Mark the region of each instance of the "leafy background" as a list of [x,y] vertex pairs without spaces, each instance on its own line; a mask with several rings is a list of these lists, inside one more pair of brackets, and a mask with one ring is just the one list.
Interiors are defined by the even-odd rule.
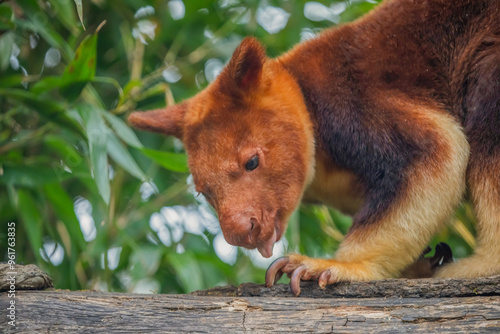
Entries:
[[[16,254],[18,263],[36,263],[53,277],[57,288],[164,293],[180,293],[226,284],[237,284],[248,281],[263,282],[265,267],[270,263],[255,252],[230,247],[223,239],[214,213],[204,200],[193,192],[182,144],[172,138],[131,130],[125,120],[130,111],[157,108],[192,96],[212,81],[245,35],[254,35],[264,43],[270,56],[277,56],[302,40],[310,38],[324,28],[351,21],[372,9],[378,3],[373,0],[330,1],[252,0],[187,1],[105,0],[80,1],[48,0],[3,1],[0,7],[0,254],[7,260],[7,223],[16,222]],[[275,249],[276,256],[287,250],[320,257],[331,256],[350,226],[350,218],[324,206],[302,206],[292,217],[285,238]],[[457,257],[467,256],[474,245],[472,223],[474,219],[469,206],[464,204],[450,220],[450,227],[441,232],[432,242],[447,241]]]

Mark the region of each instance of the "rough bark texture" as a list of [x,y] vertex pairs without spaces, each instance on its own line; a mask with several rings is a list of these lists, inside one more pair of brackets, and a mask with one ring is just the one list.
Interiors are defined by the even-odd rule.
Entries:
[[13,269],[7,263],[0,263],[0,292],[10,290],[11,280],[11,276],[15,277],[15,284],[16,290],[38,290],[53,287],[52,279],[44,272],[40,270],[37,266],[32,264],[26,265],[15,264]]
[[16,328],[7,324],[10,319],[3,315],[11,300],[4,291],[0,296],[0,332],[30,333],[75,332],[110,333],[142,333],[147,332],[188,333],[266,333],[270,332],[345,333],[500,333],[500,276],[473,280],[391,280],[345,284],[339,284],[320,291],[315,283],[303,283],[301,298],[291,297],[288,286],[281,284],[269,289],[257,284],[243,284],[239,287],[225,287],[196,292],[190,295],[146,295],[81,291],[16,291]]
[[[494,276],[485,278],[473,279],[392,279],[368,282],[339,283],[328,287],[323,290],[318,288],[317,282],[301,282],[301,297],[322,298],[334,298],[338,297],[349,298],[372,298],[376,297],[389,298],[428,298],[451,297],[484,296],[500,295],[500,276]],[[286,284],[278,284],[269,289],[262,285],[251,283],[245,283],[237,287],[218,287],[207,290],[193,292],[192,294],[200,296],[235,296],[248,297],[252,296],[267,297],[282,297],[291,296],[290,286]]]
[[[250,332],[254,333],[271,332],[360,333],[422,333],[435,332],[446,333],[483,332],[500,333],[500,296],[461,297],[455,298],[302,298],[276,297],[206,297],[190,295],[143,295],[104,293],[87,291],[80,292],[62,291],[23,291],[16,295],[16,333],[81,332],[106,333],[118,332],[127,333],[162,332],[179,333],[186,332],[237,333]],[[4,315],[0,320],[0,328],[8,329],[7,319]],[[3,295],[0,302],[0,308],[4,311],[8,304]]]

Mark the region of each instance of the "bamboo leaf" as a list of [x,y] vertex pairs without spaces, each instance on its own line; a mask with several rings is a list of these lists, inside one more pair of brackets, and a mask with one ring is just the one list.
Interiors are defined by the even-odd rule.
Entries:
[[97,33],[96,34],[86,36],[77,49],[73,60],[67,66],[62,76],[63,85],[60,89],[61,94],[68,98],[69,100],[73,100],[77,98],[87,83],[93,80],[95,76],[96,62]]
[[187,251],[181,254],[175,253],[171,253],[167,254],[168,261],[174,268],[179,280],[184,288],[185,292],[189,292],[202,289],[203,287],[203,281],[202,279],[203,275],[199,263],[190,251]]
[[128,172],[132,175],[144,182],[147,178],[143,171],[140,168],[130,154],[126,149],[120,142],[117,137],[110,132],[108,132],[107,143],[107,149],[109,154],[113,160],[121,166]]
[[97,33],[92,35],[89,35],[81,42],[76,51],[73,59],[66,67],[62,76],[48,76],[39,81],[32,87],[31,91],[36,94],[40,94],[58,88],[61,94],[71,101],[75,100],[81,93],[86,84],[95,78],[96,61]]
[[70,138],[54,135],[48,135],[44,136],[43,141],[46,145],[47,148],[57,153],[68,167],[72,170],[75,167],[82,165],[84,162],[84,158],[82,154],[78,151],[72,143]]
[[70,236],[72,242],[76,243],[77,249],[80,251],[86,248],[86,244],[80,226],[73,207],[73,201],[59,183],[54,183],[49,185],[44,186],[43,190],[46,197],[50,203],[56,215],[63,223],[66,227]]
[[0,30],[5,30],[14,28],[14,23],[12,22],[13,14],[12,8],[4,4],[0,4]]
[[146,155],[165,168],[172,171],[179,172],[188,172],[187,159],[186,155],[184,154],[168,152],[163,152],[151,149],[146,148],[142,148],[141,151]]
[[[49,19],[46,14],[42,11],[38,10],[38,11],[30,15],[30,19],[33,21],[21,20],[15,20],[16,24],[24,31],[32,31],[37,33],[51,45],[61,51],[63,56],[68,60],[73,57],[74,53],[70,46],[63,37],[57,31],[53,29]],[[46,24],[40,24],[40,22],[50,22]]]
[[42,246],[42,222],[41,215],[35,202],[32,196],[28,190],[20,189],[17,192],[18,211],[25,225],[25,230],[27,234],[31,247],[34,253],[37,258],[39,257],[39,250]]
[[85,124],[89,146],[91,164],[93,177],[98,189],[99,193],[107,205],[109,204],[111,190],[110,190],[107,154],[107,132],[109,131],[99,113],[91,107],[86,105],[82,105],[77,109]]
[[55,18],[53,15],[52,20],[57,19],[67,30],[72,32],[73,35],[76,35],[80,33],[80,29],[77,25],[77,21],[74,4],[69,1],[65,0],[50,0],[51,7],[53,7],[55,12]]
[[54,164],[51,168],[43,165],[32,165],[28,166],[22,165],[3,165],[3,173],[0,177],[0,184],[8,184],[31,188],[35,188],[48,183],[60,182],[74,176],[72,174],[59,167],[59,170]]
[[[1,77],[0,80],[0,88],[14,88],[21,87],[23,80],[23,76],[18,74],[13,74],[15,75],[6,75]],[[2,50],[2,46],[0,44],[0,50]]]
[[77,10],[78,15],[83,28],[86,30],[83,21],[83,14],[82,1],[80,0],[74,0]]
[[65,107],[60,102],[56,102],[52,99],[38,95],[22,89],[0,89],[0,94],[15,100],[31,108],[47,119],[65,127],[80,134],[83,134],[82,130],[79,124],[69,117],[67,116]]
[[130,262],[132,267],[130,273],[133,278],[141,278],[145,275],[151,275],[156,272],[160,263],[160,249],[157,247],[145,246],[139,249],[138,249],[131,255]]
[[59,88],[60,93],[70,101],[75,100],[81,93],[86,84],[94,79],[95,75],[96,63],[97,34],[92,34],[85,37],[76,50],[73,60],[67,65],[62,76],[47,76],[35,84],[31,89],[33,93],[40,94],[54,89]]
[[15,34],[12,32],[8,32],[0,36],[0,50],[2,50],[2,52],[0,52],[0,70],[5,70],[8,66],[9,65],[13,47]]
[[40,94],[44,93],[53,89],[59,88],[65,84],[65,82],[62,77],[54,76],[47,76],[42,79],[34,84],[31,89],[31,92],[35,94]]
[[129,96],[134,88],[143,86],[141,80],[139,80],[135,79],[128,82],[126,86],[124,87],[123,92],[118,103],[118,107],[124,104],[127,99],[131,97]]
[[93,79],[95,75],[96,63],[96,54],[97,38],[97,34],[93,34],[85,37],[76,50],[74,58],[66,68],[63,74],[63,78],[73,81],[89,81]]
[[143,146],[132,129],[120,118],[106,111],[102,111],[101,113],[111,126],[117,135],[124,141],[131,146],[141,149]]

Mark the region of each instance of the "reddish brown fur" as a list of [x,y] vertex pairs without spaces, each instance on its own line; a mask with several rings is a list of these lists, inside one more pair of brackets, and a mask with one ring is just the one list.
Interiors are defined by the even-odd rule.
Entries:
[[[446,266],[438,273],[442,276],[477,276],[500,273],[500,183],[497,173],[500,163],[500,1],[480,0],[388,0],[362,19],[338,28],[327,30],[316,38],[302,44],[277,59],[267,59],[263,47],[254,39],[247,37],[236,50],[229,64],[213,84],[178,107],[171,107],[162,112],[133,113],[130,118],[131,123],[142,129],[176,135],[184,141],[197,190],[204,194],[217,211],[225,237],[232,244],[258,249],[265,256],[272,255],[272,245],[283,233],[288,217],[302,198],[338,206],[345,211],[355,213],[353,227],[340,247],[334,260],[321,260],[295,255],[269,270],[292,273],[292,287],[297,287],[297,279],[319,279],[321,285],[341,280],[363,280],[397,276],[417,258],[431,237],[444,223],[465,192],[466,179],[477,209],[479,247],[473,258]],[[256,154],[259,158],[259,167],[251,171],[245,170],[245,164]],[[487,254],[496,254],[493,260]]]

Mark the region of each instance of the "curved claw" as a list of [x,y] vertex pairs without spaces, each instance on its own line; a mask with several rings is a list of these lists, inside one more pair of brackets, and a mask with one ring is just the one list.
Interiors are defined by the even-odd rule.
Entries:
[[435,255],[431,258],[430,259],[431,267],[434,269],[443,266],[443,265],[448,263],[453,262],[453,256],[452,251],[449,245],[445,243],[441,242],[436,245],[435,250]]
[[300,295],[300,285],[301,279],[304,275],[307,270],[308,269],[304,266],[300,266],[294,270],[291,277],[290,281],[290,285],[292,293],[296,297]]
[[432,248],[429,246],[427,246],[422,253],[421,256],[422,258],[425,254],[426,255],[431,252]]
[[274,260],[268,268],[265,275],[265,283],[268,288],[272,287],[276,281],[278,281],[281,277],[283,273],[281,270],[282,269],[287,265],[289,261],[289,257],[285,256]]
[[332,276],[332,274],[330,270],[326,270],[322,272],[321,273],[318,279],[318,284],[321,289],[324,289],[329,282]]

